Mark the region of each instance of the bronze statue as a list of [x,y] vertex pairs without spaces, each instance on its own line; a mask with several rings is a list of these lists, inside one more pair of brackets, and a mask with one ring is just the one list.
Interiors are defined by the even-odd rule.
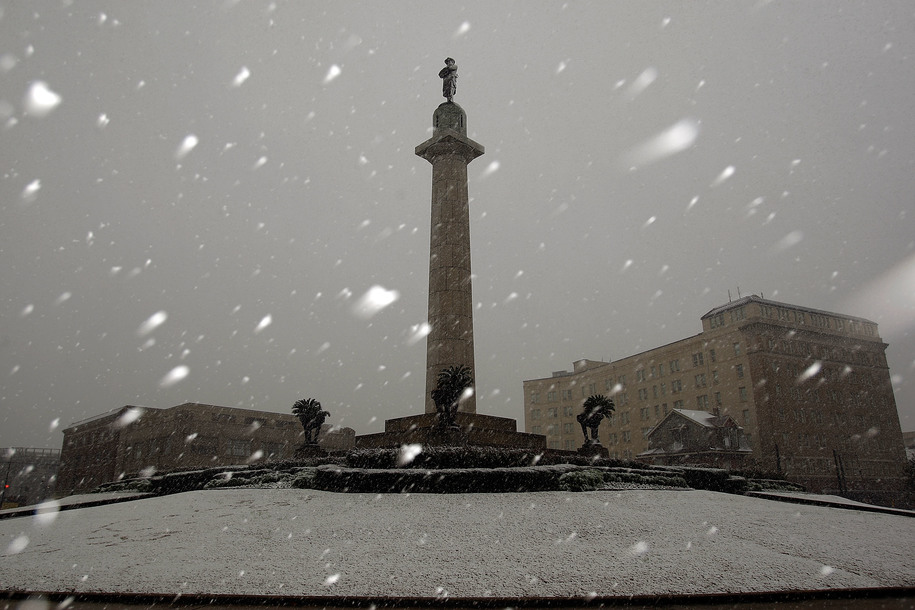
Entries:
[[[589,396],[583,403],[583,412],[577,416],[577,421],[580,423],[585,440],[585,445],[600,445],[598,435],[599,425],[605,417],[609,419],[615,409],[613,400],[601,394]],[[589,437],[588,430],[590,430],[590,439]]]
[[321,410],[321,403],[311,397],[307,399],[301,399],[295,402],[292,409],[293,414],[298,418],[304,429],[305,437],[304,445],[317,445],[319,432],[329,412]]
[[456,93],[456,83],[458,76],[455,60],[449,57],[445,59],[446,67],[439,72],[439,77],[443,79],[443,95],[449,102],[453,102],[453,97]]

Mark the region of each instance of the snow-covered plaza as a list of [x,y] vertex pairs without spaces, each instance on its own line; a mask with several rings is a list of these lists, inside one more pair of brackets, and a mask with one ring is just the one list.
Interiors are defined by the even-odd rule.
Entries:
[[228,489],[191,492],[0,521],[0,590],[89,592],[94,591],[175,594],[450,597],[554,597],[756,592],[841,588],[904,587],[915,585],[915,518],[819,506],[808,506],[706,491],[648,490],[487,494],[347,494],[295,489]]

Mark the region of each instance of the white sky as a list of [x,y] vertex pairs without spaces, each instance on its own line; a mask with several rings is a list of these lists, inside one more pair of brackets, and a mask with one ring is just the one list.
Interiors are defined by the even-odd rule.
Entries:
[[[51,0],[0,3],[0,446],[59,446],[61,426],[127,404],[166,407],[190,401],[285,412],[300,397],[317,397],[337,422],[363,433],[380,430],[384,419],[422,412],[426,347],[411,337],[426,317],[430,168],[412,150],[429,136],[432,112],[442,100],[438,71],[448,55],[460,66],[456,100],[468,112],[469,135],[488,151],[470,166],[478,411],[521,419],[522,381],[567,368],[578,358],[617,359],[695,334],[702,314],[741,293],[874,319],[886,343],[903,430],[915,429],[915,300],[911,289],[915,252],[915,114],[915,7],[909,2],[466,2],[215,2],[79,3]],[[397,300],[367,318],[353,307],[375,285],[397,293]]]

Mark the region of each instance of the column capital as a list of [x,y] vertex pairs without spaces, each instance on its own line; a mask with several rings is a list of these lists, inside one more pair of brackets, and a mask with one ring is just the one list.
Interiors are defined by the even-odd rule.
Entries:
[[436,157],[455,154],[464,158],[467,163],[484,154],[485,150],[482,145],[452,129],[436,129],[434,136],[415,148],[415,154],[432,163]]

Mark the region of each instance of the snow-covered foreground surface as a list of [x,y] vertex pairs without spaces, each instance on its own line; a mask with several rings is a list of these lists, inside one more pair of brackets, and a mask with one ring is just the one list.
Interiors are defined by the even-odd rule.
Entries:
[[0,588],[9,590],[363,596],[531,597],[763,591],[915,585],[915,518],[792,504],[704,491],[608,491],[577,493],[555,492],[505,494],[405,495],[342,494],[309,490],[240,489],[203,491],[0,521]]

